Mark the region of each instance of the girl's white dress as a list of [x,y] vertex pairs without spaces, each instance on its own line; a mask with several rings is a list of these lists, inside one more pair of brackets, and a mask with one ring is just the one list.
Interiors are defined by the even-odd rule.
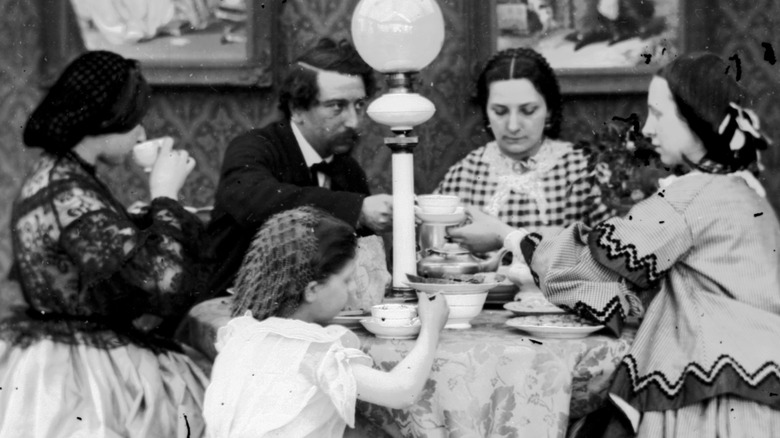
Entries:
[[262,321],[256,321],[248,311],[245,316],[235,318],[219,330],[216,346],[219,353],[214,364],[211,383],[207,389],[204,404],[204,416],[207,428],[207,436],[224,438],[233,437],[342,437],[346,426],[354,427],[356,396],[356,383],[351,368],[356,362],[371,366],[372,359],[358,349],[359,341],[356,335],[342,326],[333,325],[325,327],[297,320],[272,317]]

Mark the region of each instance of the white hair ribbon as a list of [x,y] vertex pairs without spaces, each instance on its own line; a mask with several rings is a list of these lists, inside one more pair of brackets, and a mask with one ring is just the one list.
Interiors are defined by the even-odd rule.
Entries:
[[746,141],[745,135],[749,134],[754,138],[759,139],[763,137],[760,131],[760,124],[758,116],[750,109],[742,107],[732,102],[730,105],[735,111],[731,111],[725,116],[718,129],[718,134],[723,134],[731,121],[732,114],[734,114],[736,126],[735,131],[729,144],[732,151],[740,150],[745,145]]

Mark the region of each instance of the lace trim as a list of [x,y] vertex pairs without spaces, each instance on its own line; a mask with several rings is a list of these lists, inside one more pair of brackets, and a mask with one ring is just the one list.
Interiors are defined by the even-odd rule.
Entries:
[[616,228],[613,224],[602,222],[595,227],[588,238],[589,244],[592,248],[605,250],[608,260],[618,260],[622,259],[622,264],[632,276],[635,283],[641,285],[645,282],[639,281],[643,278],[647,279],[651,286],[657,282],[667,272],[658,270],[658,264],[656,254],[649,254],[640,258],[635,244],[629,243],[623,245],[619,238],[615,237]]
[[103,317],[95,316],[81,316],[40,314],[29,309],[19,308],[14,308],[11,315],[0,323],[0,339],[15,347],[26,348],[44,339],[49,339],[55,342],[71,345],[84,345],[107,350],[133,344],[146,348],[158,353],[168,351],[182,352],[181,347],[175,342],[165,337],[152,333],[145,333],[135,328],[128,321],[127,326],[118,326],[116,322],[110,322]]
[[539,151],[534,156],[522,161],[514,160],[502,154],[496,142],[492,141],[486,145],[483,158],[489,169],[489,174],[496,178],[497,182],[496,190],[484,209],[489,214],[497,217],[502,206],[506,204],[512,191],[526,194],[536,202],[542,222],[549,223],[549,203],[545,195],[542,180],[543,176],[561,162],[563,156],[570,152],[571,146],[567,143],[545,139]]
[[767,361],[753,373],[749,373],[731,356],[721,355],[708,370],[694,362],[688,363],[677,380],[672,382],[661,371],[655,371],[640,378],[636,358],[629,353],[623,359],[618,369],[613,387],[613,392],[629,401],[641,411],[674,409],[722,394],[734,394],[769,405],[776,409],[780,409],[780,365],[772,361]]

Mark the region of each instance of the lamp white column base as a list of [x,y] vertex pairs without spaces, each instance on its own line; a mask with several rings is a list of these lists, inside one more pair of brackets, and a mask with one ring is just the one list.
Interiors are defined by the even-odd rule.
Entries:
[[406,284],[407,279],[406,274],[416,274],[416,247],[414,201],[414,165],[412,152],[393,152],[392,159],[393,220],[393,290],[404,290],[409,288]]

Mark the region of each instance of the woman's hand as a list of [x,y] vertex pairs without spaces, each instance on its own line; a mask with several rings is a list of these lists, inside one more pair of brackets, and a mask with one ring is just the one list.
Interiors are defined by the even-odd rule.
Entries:
[[190,157],[188,152],[184,150],[173,150],[173,139],[169,137],[165,137],[158,153],[158,157],[154,165],[150,174],[149,181],[151,198],[154,199],[158,197],[168,197],[178,201],[178,195],[187,177],[194,168],[195,164],[195,160]]
[[506,235],[513,231],[512,227],[506,224],[496,217],[483,213],[478,207],[472,206],[466,206],[467,212],[470,219],[470,223],[466,225],[458,227],[451,227],[447,229],[448,236],[455,242],[472,252],[477,253],[483,253],[499,249],[503,246],[503,242]]

